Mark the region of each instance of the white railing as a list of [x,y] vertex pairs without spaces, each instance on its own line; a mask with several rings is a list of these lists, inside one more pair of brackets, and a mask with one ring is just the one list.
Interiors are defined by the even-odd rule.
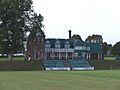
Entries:
[[50,48],[45,48],[45,52],[74,52],[74,49],[69,48],[69,49],[62,48],[62,49]]
[[61,70],[70,71],[71,69],[74,70],[94,70],[94,67],[71,67],[73,68],[67,67],[51,67],[49,68],[45,68],[45,70],[53,70],[57,71]]
[[73,67],[72,70],[94,70],[94,67],[80,67],[82,68],[77,67]]
[[45,68],[45,70],[63,70],[70,71],[70,67],[53,67],[49,68]]

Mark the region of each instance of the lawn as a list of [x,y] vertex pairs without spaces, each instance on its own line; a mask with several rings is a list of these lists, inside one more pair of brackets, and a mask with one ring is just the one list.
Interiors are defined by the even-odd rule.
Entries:
[[104,60],[115,60],[115,57],[104,57]]
[[[24,59],[24,57],[20,56],[22,57],[13,57],[13,60],[11,61],[23,61]],[[9,61],[8,57],[0,57],[0,61]]]
[[120,90],[120,70],[97,70],[99,71],[95,70],[97,71],[17,71],[1,71],[0,74],[0,90]]

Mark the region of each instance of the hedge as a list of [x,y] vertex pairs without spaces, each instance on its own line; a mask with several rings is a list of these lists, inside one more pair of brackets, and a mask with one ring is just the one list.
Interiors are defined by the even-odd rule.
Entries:
[[40,61],[34,60],[36,61],[0,61],[0,71],[27,71],[38,70],[42,70],[43,69],[42,66],[41,61]]
[[96,69],[94,70],[120,70],[120,60],[88,60],[88,61],[90,64],[91,65]]

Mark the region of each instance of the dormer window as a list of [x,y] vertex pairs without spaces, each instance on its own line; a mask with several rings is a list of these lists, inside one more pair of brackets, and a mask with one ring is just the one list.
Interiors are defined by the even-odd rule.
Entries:
[[70,44],[68,40],[65,44],[65,48],[70,48]]
[[85,42],[90,43],[90,41],[88,40]]
[[94,40],[91,40],[91,43],[94,43]]
[[36,34],[36,37],[40,37],[41,35],[40,31],[39,33],[38,31]]
[[55,44],[56,49],[57,48],[60,48],[60,42],[57,40]]
[[48,41],[46,41],[45,48],[50,48],[51,46],[50,47],[50,42]]
[[90,46],[87,46],[86,49],[88,51],[90,51]]

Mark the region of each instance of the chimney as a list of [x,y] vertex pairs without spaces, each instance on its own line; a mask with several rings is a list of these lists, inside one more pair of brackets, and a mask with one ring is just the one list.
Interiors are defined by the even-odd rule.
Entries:
[[71,30],[67,31],[69,32],[69,39],[71,39]]

